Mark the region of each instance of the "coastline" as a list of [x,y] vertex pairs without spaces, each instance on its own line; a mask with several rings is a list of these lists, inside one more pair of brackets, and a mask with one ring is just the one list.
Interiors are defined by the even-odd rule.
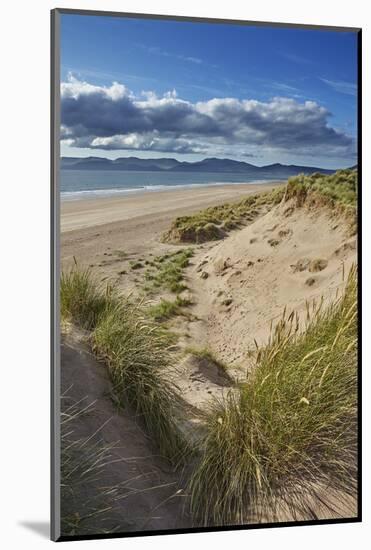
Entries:
[[131,195],[82,199],[76,200],[61,200],[61,232],[63,233],[96,226],[152,215],[155,223],[156,216],[161,219],[163,215],[173,217],[193,213],[200,209],[230,201],[236,201],[247,195],[267,191],[278,185],[285,184],[281,181],[266,183],[227,184],[225,185],[184,188],[160,191],[145,191]]

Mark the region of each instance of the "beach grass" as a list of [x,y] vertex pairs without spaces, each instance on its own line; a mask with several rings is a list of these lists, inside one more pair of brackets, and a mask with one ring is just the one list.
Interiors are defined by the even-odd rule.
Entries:
[[175,219],[168,231],[163,234],[162,239],[165,242],[179,242],[202,243],[207,241],[218,240],[222,239],[228,232],[254,220],[262,211],[281,201],[284,193],[284,185],[269,191],[250,195],[236,203],[226,203],[222,205],[207,208],[193,215],[179,217]]
[[87,330],[93,329],[96,325],[100,316],[109,305],[113,305],[116,300],[115,294],[109,285],[104,286],[94,277],[90,268],[81,269],[75,264],[70,270],[61,272],[60,285],[60,309],[62,321],[68,322],[70,321]]
[[135,304],[120,296],[109,286],[104,287],[96,281],[89,270],[81,270],[76,266],[62,277],[61,293],[63,305],[61,309],[62,321],[66,320],[90,331],[90,340],[93,351],[107,365],[115,393],[122,404],[130,406],[137,414],[139,419],[152,437],[160,452],[175,464],[185,455],[187,446],[177,427],[176,420],[176,407],[178,400],[175,388],[171,381],[171,369],[174,358],[169,349],[169,336],[158,323],[149,320],[145,315],[141,303]]
[[184,281],[184,269],[189,265],[190,259],[193,255],[193,251],[192,248],[184,248],[172,253],[168,253],[161,256],[158,256],[153,259],[150,267],[145,272],[144,277],[147,283],[145,287],[145,290],[150,293],[155,293],[161,290],[169,291],[177,295],[187,289],[187,287]]
[[[62,395],[61,404],[61,481],[61,529],[62,535],[67,536],[102,533],[112,529],[113,504],[121,494],[122,487],[114,486],[109,486],[106,480],[110,464],[115,458],[113,453],[114,445],[110,444],[104,444],[99,438],[99,432],[86,437],[77,438],[74,432],[74,424],[88,414],[94,414],[95,402],[88,402],[86,398],[76,403],[71,400],[67,394]],[[91,490],[95,485],[100,485],[95,490]],[[86,487],[90,487],[90,491],[86,491]]]
[[340,170],[330,175],[324,175],[320,173],[315,173],[307,176],[303,175],[296,176],[288,180],[286,195],[285,200],[294,199],[297,207],[306,206],[310,208],[326,207],[331,210],[332,216],[339,216],[348,223],[349,235],[355,234],[357,230],[357,207],[358,185],[358,170],[347,169]]
[[297,315],[285,315],[273,331],[268,347],[257,350],[255,369],[238,391],[232,390],[223,401],[213,403],[208,414],[207,430],[200,446],[201,456],[190,481],[191,507],[193,515],[201,525],[243,524],[252,519],[259,521],[269,510],[270,518],[277,519],[279,510],[284,505],[295,516],[301,512],[307,517],[316,519],[308,500],[308,494],[321,501],[320,491],[338,491],[354,496],[357,485],[357,275],[354,267],[349,276],[344,294],[327,309],[321,303],[307,307],[307,325],[304,332],[299,330]]
[[328,206],[332,208],[336,207],[336,213],[344,214],[349,218],[352,231],[356,230],[355,209],[357,198],[358,175],[357,170],[345,169],[330,175],[315,173],[311,175],[299,175],[289,179],[287,185],[282,185],[270,191],[250,195],[241,201],[207,208],[195,214],[176,218],[169,229],[163,235],[161,239],[165,242],[203,243],[204,242],[223,239],[231,231],[252,222],[258,216],[264,213],[283,200],[295,199],[298,208],[305,204],[309,206]]
[[178,401],[176,391],[171,381],[170,370],[173,359],[167,347],[167,338],[157,325],[148,321],[138,307],[127,302],[118,304],[115,308],[107,310],[106,314],[101,317],[92,335],[92,343],[93,349],[97,356],[104,361],[109,370],[115,393],[124,404],[128,404],[136,413],[159,448],[161,454],[175,463],[183,457],[186,450],[186,444],[178,429],[176,422],[176,405]]
[[183,314],[183,308],[192,304],[191,300],[177,296],[174,301],[170,301],[165,299],[161,299],[159,303],[152,306],[148,308],[148,313],[154,320],[159,322],[167,320],[174,316]]
[[288,180],[287,198],[296,197],[303,203],[310,197],[315,198],[321,197],[327,199],[331,205],[343,205],[352,207],[356,207],[358,182],[358,174],[357,170],[345,169],[336,172],[330,175],[325,175],[320,173],[316,173],[309,175],[300,175],[293,177]]

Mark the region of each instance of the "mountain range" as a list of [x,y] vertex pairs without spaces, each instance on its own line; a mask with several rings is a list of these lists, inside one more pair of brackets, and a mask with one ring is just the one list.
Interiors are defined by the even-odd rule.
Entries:
[[101,157],[88,157],[84,158],[74,157],[61,157],[61,168],[64,170],[99,170],[132,171],[155,171],[178,172],[240,173],[250,176],[277,178],[286,178],[300,173],[309,174],[316,172],[327,174],[335,173],[335,170],[296,165],[285,165],[277,163],[259,167],[245,162],[228,159],[211,158],[207,158],[201,161],[191,162],[181,162],[171,158],[144,159],[133,157],[122,157],[113,160]]

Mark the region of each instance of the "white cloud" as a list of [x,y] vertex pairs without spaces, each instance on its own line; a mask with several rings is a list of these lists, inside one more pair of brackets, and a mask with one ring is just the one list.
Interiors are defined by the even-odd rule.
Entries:
[[354,150],[354,141],[352,137],[332,127],[329,123],[331,113],[315,101],[300,102],[293,98],[275,97],[268,101],[259,101],[255,99],[217,98],[194,103],[179,98],[174,89],[161,96],[152,91],[136,96],[125,86],[115,82],[110,87],[93,85],[75,78],[71,75],[66,83],[62,84],[61,94],[62,104],[62,136],[76,147],[148,150],[180,152],[211,152],[215,150],[236,151],[258,154],[259,149],[282,152],[294,152],[298,154],[339,155],[351,155]]
[[357,85],[353,83],[342,81],[338,81],[330,80],[323,78],[319,79],[321,80],[336,91],[340,93],[349,95],[356,96],[357,92]]
[[69,73],[67,82],[61,82],[61,98],[69,98],[77,99],[81,96],[87,96],[97,94],[99,94],[115,101],[122,99],[126,94],[130,95],[127,89],[124,85],[115,82],[114,81],[110,87],[99,86],[90,84],[84,81],[81,81],[74,77],[72,73]]

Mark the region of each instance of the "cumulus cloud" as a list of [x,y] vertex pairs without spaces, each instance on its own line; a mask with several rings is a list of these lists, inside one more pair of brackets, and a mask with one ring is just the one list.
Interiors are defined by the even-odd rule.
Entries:
[[93,85],[79,80],[70,75],[67,82],[61,84],[61,114],[62,120],[61,137],[72,146],[105,149],[126,149],[186,153],[204,153],[233,150],[245,154],[255,154],[262,148],[273,151],[292,152],[298,154],[324,154],[351,155],[354,149],[354,139],[329,125],[330,115],[328,110],[313,101],[299,102],[291,98],[277,97],[265,102],[252,99],[220,98],[194,103],[179,98],[175,90],[168,92],[160,97],[153,92],[143,92],[137,97],[125,85],[114,82],[110,87]]

